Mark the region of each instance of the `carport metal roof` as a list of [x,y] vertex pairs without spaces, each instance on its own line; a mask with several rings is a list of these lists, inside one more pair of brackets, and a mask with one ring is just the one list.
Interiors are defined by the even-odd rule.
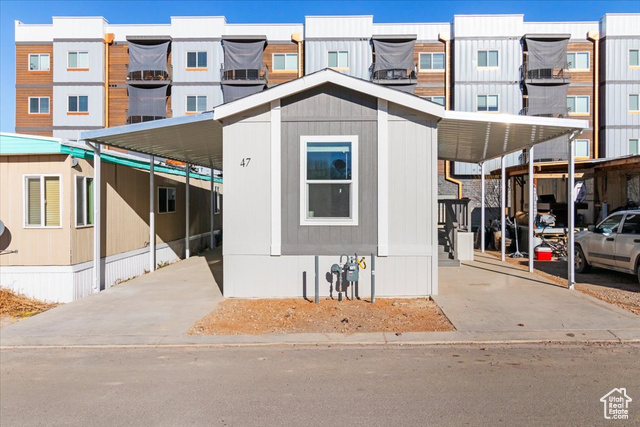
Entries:
[[172,118],[105,129],[81,132],[81,139],[181,161],[195,165],[222,169],[222,129],[224,119],[282,98],[328,83],[333,84],[398,104],[438,119],[438,151],[440,159],[475,163],[482,162],[587,128],[588,121],[580,120],[450,111],[445,111],[442,106],[413,95],[329,70],[323,70],[241,99],[219,106],[213,111],[191,116]]

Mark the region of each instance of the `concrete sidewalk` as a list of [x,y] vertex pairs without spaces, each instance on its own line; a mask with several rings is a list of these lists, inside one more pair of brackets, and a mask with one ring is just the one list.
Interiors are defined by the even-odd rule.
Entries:
[[196,321],[209,313],[222,298],[217,283],[221,283],[222,271],[221,253],[219,249],[166,267],[154,273],[137,278],[108,290],[0,329],[0,347],[42,347],[203,346],[286,345],[417,345],[562,342],[640,342],[640,317],[576,291],[570,291],[555,285],[541,277],[502,263],[490,256],[478,256],[476,261],[463,264],[460,268],[440,268],[440,294],[433,297],[458,330],[451,332],[329,334],[278,334],[251,336],[194,336],[186,334]]

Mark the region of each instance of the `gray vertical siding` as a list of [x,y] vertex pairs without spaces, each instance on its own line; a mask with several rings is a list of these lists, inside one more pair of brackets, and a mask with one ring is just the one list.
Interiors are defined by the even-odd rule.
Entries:
[[[223,62],[223,52],[220,40],[214,41],[173,41],[171,47],[172,51],[171,55],[173,71],[173,81],[177,83],[182,82],[220,82],[221,78],[220,69]],[[207,71],[187,71],[186,53],[190,51],[206,51],[208,55],[207,60]]]
[[[377,160],[377,99],[330,85],[324,85],[318,88],[282,100],[282,255],[336,255],[355,252],[368,253],[377,251],[377,177],[378,171]],[[300,226],[300,139],[301,135],[358,135],[359,175],[359,224],[355,226]]]
[[305,41],[305,73],[309,74],[323,69],[328,68],[328,56],[327,52],[330,50],[349,50],[349,70],[343,71],[346,74],[366,80],[370,80],[370,75],[369,68],[373,61],[371,44],[369,39],[364,39],[360,40],[309,40]]

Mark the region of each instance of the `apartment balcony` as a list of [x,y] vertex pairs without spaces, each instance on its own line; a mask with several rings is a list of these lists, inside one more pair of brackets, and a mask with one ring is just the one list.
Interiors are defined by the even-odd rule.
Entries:
[[172,110],[168,110],[166,115],[162,116],[138,115],[129,115],[129,109],[125,109],[125,114],[127,118],[126,120],[126,124],[130,124],[146,122],[164,119],[168,117],[172,117]]
[[142,86],[150,86],[167,84],[171,84],[172,72],[172,66],[167,67],[169,71],[159,70],[146,70],[129,72],[127,67],[126,81],[131,84]]
[[[399,69],[387,69],[385,70],[372,71],[372,82],[385,85],[408,85],[417,83],[417,78],[415,70]],[[374,69],[375,64],[372,64],[370,70]]]
[[268,69],[266,66],[261,69],[240,69],[226,70],[222,66],[220,71],[222,83],[237,85],[255,85],[262,84],[266,85],[268,81]]
[[521,80],[526,83],[547,84],[563,84],[570,83],[570,78],[568,70],[569,64],[565,63],[562,68],[553,68],[529,69],[529,63],[525,62],[520,68]]

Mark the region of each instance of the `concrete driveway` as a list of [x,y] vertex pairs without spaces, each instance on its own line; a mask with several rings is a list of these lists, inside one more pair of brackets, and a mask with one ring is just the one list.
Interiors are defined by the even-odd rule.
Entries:
[[221,247],[202,255],[193,257],[123,283],[101,292],[2,328],[0,335],[1,346],[26,345],[98,345],[102,344],[119,345],[152,345],[184,336],[197,320],[209,313],[223,297],[216,279],[221,283],[222,273]]

